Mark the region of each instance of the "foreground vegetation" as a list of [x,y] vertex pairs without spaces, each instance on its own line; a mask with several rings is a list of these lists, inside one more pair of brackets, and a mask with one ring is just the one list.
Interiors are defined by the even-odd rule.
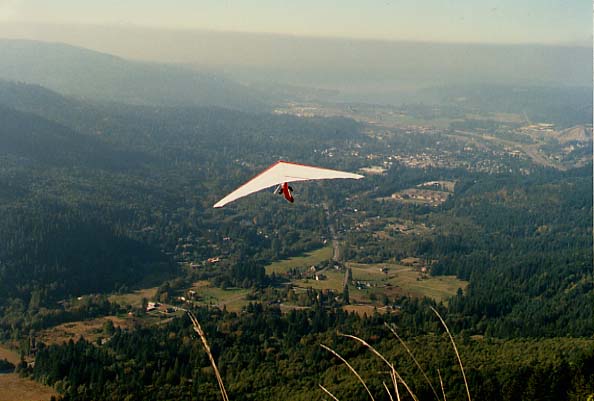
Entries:
[[[357,334],[390,360],[420,399],[434,399],[431,389],[406,351],[383,324],[385,320],[395,323],[434,386],[439,387],[439,369],[448,399],[459,400],[466,398],[462,377],[449,340],[427,306],[419,303],[405,304],[401,315],[361,317],[341,312],[328,312],[321,308],[310,311],[293,311],[284,316],[278,309],[264,309],[259,305],[253,305],[240,315],[205,309],[196,311],[208,338],[230,398],[234,400],[266,399],[275,400],[289,399],[294,400],[323,399],[324,394],[317,388],[320,383],[340,399],[367,399],[366,391],[343,364],[319,345],[326,344],[348,360],[363,377],[376,399],[388,399],[381,382],[391,382],[385,365],[357,342],[337,335],[337,331]],[[177,319],[165,327],[132,331],[116,331],[105,346],[99,347],[82,339],[59,346],[42,347],[37,355],[35,368],[27,372],[38,380],[56,386],[66,399],[100,400],[117,399],[141,400],[178,399],[218,400],[220,396],[209,361],[187,318]],[[524,400],[582,400],[594,391],[594,343],[587,339],[556,338],[545,340],[522,339],[505,341],[489,338],[457,338],[473,399]],[[410,323],[424,320],[422,327]],[[402,390],[403,399],[410,399]]]

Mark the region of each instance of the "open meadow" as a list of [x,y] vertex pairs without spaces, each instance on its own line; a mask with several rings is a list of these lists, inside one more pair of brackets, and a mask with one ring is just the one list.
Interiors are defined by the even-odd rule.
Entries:
[[331,259],[333,255],[333,249],[331,245],[306,253],[302,256],[293,257],[288,259],[274,262],[266,266],[266,274],[271,275],[272,273],[283,274],[294,268],[306,268],[324,261],[327,261]]
[[[8,373],[6,374],[0,374],[0,401],[48,401],[53,396],[57,396],[57,392],[52,388],[29,379],[20,377],[17,373]],[[20,357],[17,352],[4,345],[0,345],[0,359],[6,359],[16,366],[20,361]]]
[[114,327],[119,327],[123,329],[129,329],[133,328],[137,319],[131,318],[124,318],[113,316],[107,316],[88,320],[71,322],[65,323],[40,331],[37,336],[37,340],[47,344],[60,344],[70,340],[77,341],[81,336],[87,340],[93,342],[100,338],[108,336],[103,331],[104,326],[108,320],[112,322]]
[[48,401],[53,396],[58,396],[57,392],[53,388],[41,384],[30,379],[20,377],[17,373],[11,373],[9,374],[0,374],[0,401]]
[[348,263],[347,265],[351,268],[353,281],[360,290],[355,290],[351,291],[351,298],[358,298],[356,291],[363,292],[367,294],[385,295],[389,297],[396,295],[405,295],[415,297],[427,297],[446,304],[448,299],[456,294],[458,288],[465,290],[468,283],[453,276],[432,276],[421,272],[418,268],[389,263],[375,264]]
[[239,312],[249,301],[245,298],[249,291],[250,290],[239,288],[234,288],[224,289],[212,286],[208,281],[196,281],[193,285],[190,290],[197,292],[193,301],[196,305],[208,306],[216,306],[222,309],[224,307],[229,311]]
[[5,345],[0,344],[0,360],[5,359],[11,363],[15,365],[16,365],[20,362],[20,358],[18,352],[12,349]]
[[158,287],[150,287],[152,288],[147,288],[136,290],[132,292],[123,294],[115,294],[109,296],[109,301],[115,303],[122,305],[130,305],[133,307],[140,307],[144,298],[151,300],[155,295],[157,291]]

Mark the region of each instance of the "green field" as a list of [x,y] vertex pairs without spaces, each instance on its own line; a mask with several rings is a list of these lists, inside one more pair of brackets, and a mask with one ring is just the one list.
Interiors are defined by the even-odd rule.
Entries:
[[296,279],[292,280],[292,284],[297,287],[304,288],[311,288],[320,290],[325,289],[331,289],[337,292],[342,292],[343,288],[344,276],[344,272],[340,272],[332,270],[327,270],[321,273],[326,276],[326,279],[318,281],[312,278],[306,279]]
[[148,300],[152,300],[156,293],[158,287],[149,288],[136,290],[130,293],[109,295],[109,301],[113,303],[117,303],[121,305],[130,305],[133,307],[140,307],[142,304],[142,299],[145,298]]
[[306,268],[324,261],[330,260],[333,255],[333,247],[329,244],[328,246],[309,252],[302,256],[294,257],[284,260],[274,262],[266,266],[266,274],[271,275],[272,273],[283,274],[293,268]]
[[[353,280],[369,282],[372,286],[363,290],[356,290],[351,291],[351,298],[357,298],[357,291],[361,292],[381,294],[385,294],[391,297],[396,294],[412,296],[413,297],[426,297],[434,299],[437,301],[447,302],[448,298],[455,295],[459,288],[466,289],[468,283],[453,276],[423,276],[416,268],[394,264],[364,264],[348,263],[352,270]],[[383,267],[389,268],[387,275],[379,270]]]
[[237,312],[241,311],[242,307],[248,304],[246,297],[250,290],[241,288],[223,289],[211,286],[208,281],[200,281],[193,284],[191,289],[195,291],[198,299],[193,302],[199,305],[209,305],[216,306],[222,309],[224,305],[227,310]]
[[[434,277],[422,274],[417,268],[390,263],[372,264],[346,263],[351,268],[353,281],[359,285],[349,284],[349,292],[351,304],[383,306],[382,300],[384,295],[392,300],[403,295],[420,298],[427,297],[447,304],[448,299],[456,294],[458,288],[466,289],[468,283],[458,279],[454,276],[440,276]],[[330,269],[320,272],[327,277],[323,280],[316,280],[312,278],[302,279],[295,279],[291,281],[294,286],[302,289],[311,288],[319,290],[330,289],[338,293],[342,293],[345,273]],[[385,267],[389,269],[386,274],[380,270]]]

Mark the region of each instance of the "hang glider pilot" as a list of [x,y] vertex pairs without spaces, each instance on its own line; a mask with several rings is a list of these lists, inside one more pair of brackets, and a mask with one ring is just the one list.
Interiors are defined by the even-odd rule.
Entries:
[[286,182],[279,186],[278,191],[277,193],[280,195],[284,195],[284,197],[288,202],[293,203],[294,201],[294,197],[292,196],[293,188]]

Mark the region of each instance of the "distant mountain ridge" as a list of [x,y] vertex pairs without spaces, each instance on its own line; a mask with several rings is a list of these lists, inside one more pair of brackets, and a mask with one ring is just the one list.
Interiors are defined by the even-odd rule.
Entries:
[[0,79],[41,85],[62,94],[69,95],[91,100],[110,101],[140,105],[184,106],[216,106],[251,111],[259,111],[265,107],[264,102],[249,88],[219,75],[199,72],[183,66],[132,61],[111,55],[64,44],[21,40],[0,39]]
[[592,124],[592,87],[580,86],[571,87],[549,86],[537,86],[502,84],[469,85],[453,85],[427,88],[423,92],[429,98],[438,99],[439,103],[460,105],[467,108],[474,108],[509,113],[524,113],[531,121],[553,123],[562,128],[567,128],[577,125]]
[[30,113],[59,122],[60,120],[59,116],[66,114],[72,115],[77,112],[85,110],[87,104],[81,100],[75,100],[48,89],[38,84],[31,84],[20,82],[7,81],[0,79],[0,104],[10,108],[24,112]]

